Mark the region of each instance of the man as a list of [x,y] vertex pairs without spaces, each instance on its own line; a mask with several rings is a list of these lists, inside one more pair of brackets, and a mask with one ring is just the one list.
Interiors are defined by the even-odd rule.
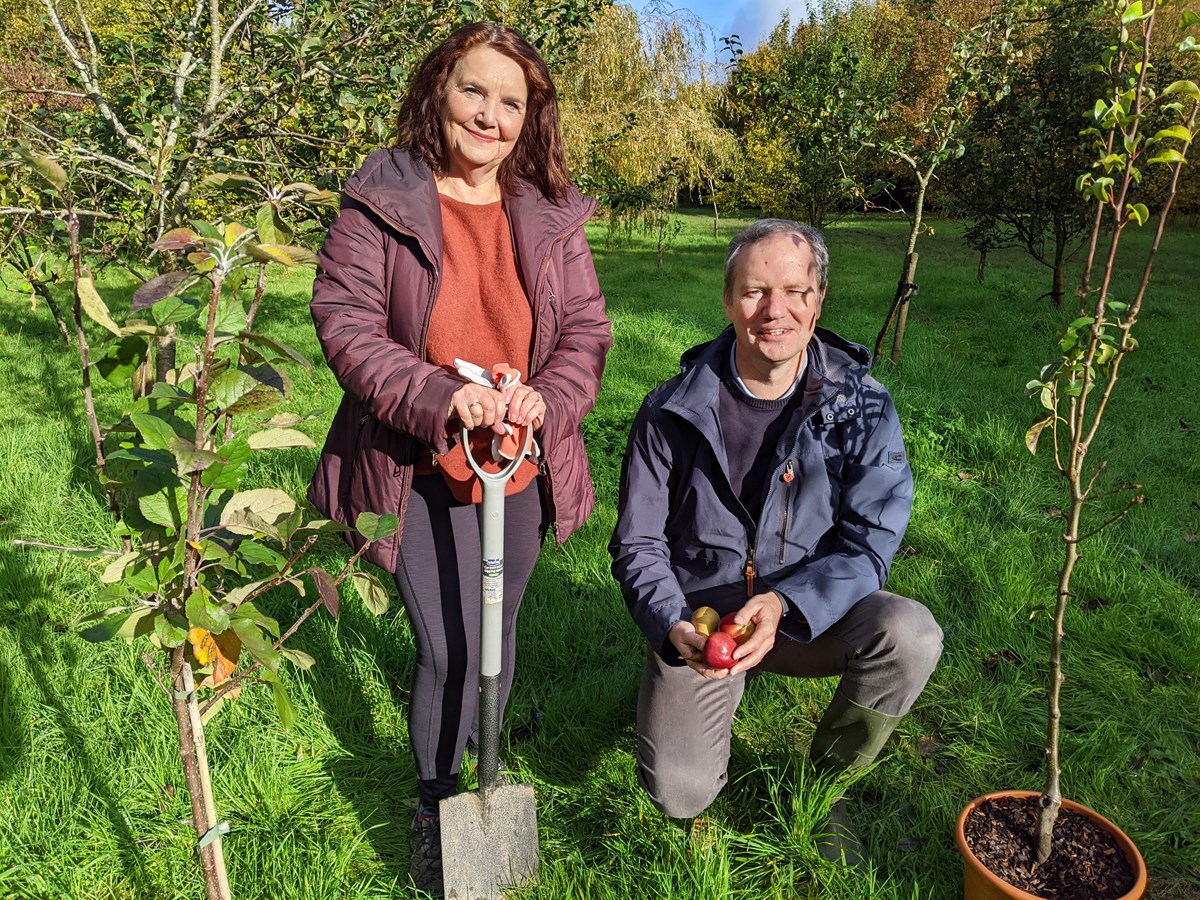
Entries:
[[[912,482],[896,410],[885,388],[868,374],[868,351],[816,326],[827,289],[828,253],[817,230],[782,219],[755,222],[732,240],[725,263],[724,304],[731,328],[683,355],[682,373],[649,393],[633,425],[623,468],[617,525],[610,546],[612,570],[649,645],[638,703],[638,778],[656,806],[670,817],[695,817],[710,805],[726,782],[732,721],[749,673],[769,672],[797,677],[840,676],[839,686],[814,735],[810,752],[819,771],[829,774],[868,765],[925,686],[941,653],[941,631],[925,606],[882,589],[911,512]],[[732,669],[711,668],[701,652],[706,639],[690,624],[693,612],[704,605],[756,627],[735,653]],[[841,799],[834,805],[821,851],[829,859],[861,866],[861,852]]]

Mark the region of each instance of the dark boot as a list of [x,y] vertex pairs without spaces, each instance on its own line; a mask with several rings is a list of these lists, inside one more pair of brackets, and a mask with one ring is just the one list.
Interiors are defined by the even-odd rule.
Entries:
[[414,884],[418,889],[434,896],[441,897],[443,890],[442,857],[440,827],[440,819],[434,807],[420,806],[414,818],[410,834],[410,876]]
[[[811,744],[810,756],[818,773],[827,776],[866,767],[874,761],[902,717],[887,715],[859,705],[845,697],[839,690],[835,695],[817,728]],[[818,844],[822,857],[828,861],[860,868],[864,865],[861,843],[853,829],[844,797],[839,797],[831,806],[827,827]]]

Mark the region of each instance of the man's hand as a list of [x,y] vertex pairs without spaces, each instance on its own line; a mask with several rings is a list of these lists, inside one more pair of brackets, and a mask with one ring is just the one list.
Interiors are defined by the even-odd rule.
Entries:
[[775,642],[778,626],[784,611],[782,600],[773,592],[767,592],[750,598],[746,604],[736,613],[735,620],[740,625],[752,620],[756,626],[753,634],[732,653],[737,663],[727,672],[733,676],[756,667],[773,647]]
[[710,667],[704,662],[703,647],[707,638],[695,630],[690,621],[682,620],[673,625],[667,636],[688,666],[707,679],[720,679],[728,676],[731,670]]

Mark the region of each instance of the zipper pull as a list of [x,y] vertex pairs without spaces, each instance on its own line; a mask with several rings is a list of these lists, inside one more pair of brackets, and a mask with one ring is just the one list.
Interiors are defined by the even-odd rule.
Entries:
[[785,484],[789,484],[794,481],[795,475],[792,461],[789,459],[786,464],[785,472],[782,474],[781,479]]
[[439,465],[438,460],[438,456],[437,452],[434,448],[430,447],[429,449],[431,457],[432,466],[436,469]]
[[744,571],[747,585],[747,598],[754,597],[755,564],[754,566],[754,551],[752,547],[749,551],[749,553]]

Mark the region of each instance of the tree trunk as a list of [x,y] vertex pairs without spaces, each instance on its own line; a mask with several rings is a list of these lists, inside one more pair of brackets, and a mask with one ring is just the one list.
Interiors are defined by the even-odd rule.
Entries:
[[1065,264],[1066,236],[1063,231],[1056,229],[1053,278],[1051,295],[1056,308],[1063,308],[1065,301]]
[[909,253],[906,260],[903,282],[898,285],[899,309],[890,357],[892,365],[899,365],[905,331],[910,300],[913,295],[915,272],[918,260],[918,255],[915,251]]
[[907,318],[907,302],[910,297],[917,263],[915,247],[922,225],[924,200],[929,178],[932,174],[932,168],[923,176],[916,171],[919,188],[900,280],[883,326],[877,336],[873,356],[877,360],[882,356],[884,341],[895,320],[897,324],[891,358],[892,364],[898,364],[903,340],[903,332]]
[[719,213],[717,201],[715,194],[715,185],[711,176],[708,180],[709,191],[712,197],[713,217],[713,230],[714,238],[719,237]]
[[[180,754],[192,807],[192,820],[198,842],[209,831],[208,814],[205,806],[188,699],[190,692],[187,688],[190,678],[185,680],[184,673],[185,666],[190,671],[190,667],[184,658],[183,645],[172,650],[171,683],[173,690],[172,705],[178,728]],[[222,900],[213,843],[198,850],[204,872],[207,900]]]
[[977,279],[980,283],[984,282],[986,273],[987,262],[989,251],[986,247],[979,251],[979,259],[977,273]]

